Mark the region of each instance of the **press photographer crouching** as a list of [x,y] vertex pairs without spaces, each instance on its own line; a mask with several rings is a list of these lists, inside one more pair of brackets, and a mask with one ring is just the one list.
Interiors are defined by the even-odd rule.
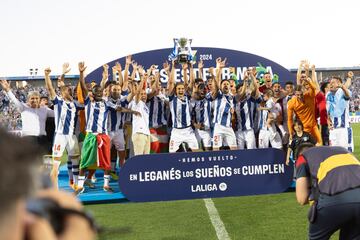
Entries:
[[309,239],[329,239],[332,234],[340,229],[340,239],[360,239],[360,162],[355,156],[344,148],[340,147],[329,147],[325,146],[319,147],[315,147],[310,143],[304,143],[298,146],[299,157],[296,162],[296,170],[297,174],[296,187],[296,197],[298,202],[302,205],[310,203],[309,220]]
[[85,213],[81,204],[75,197],[67,193],[51,189],[44,189],[40,190],[41,183],[40,176],[41,153],[38,147],[32,143],[24,139],[13,136],[0,129],[0,233],[0,239],[15,240],[21,240],[26,239],[30,240],[45,239],[49,240],[56,239],[95,239],[97,229],[93,220],[89,215]]

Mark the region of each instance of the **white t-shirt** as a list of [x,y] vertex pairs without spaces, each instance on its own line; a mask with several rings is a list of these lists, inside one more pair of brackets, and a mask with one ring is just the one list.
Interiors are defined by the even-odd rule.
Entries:
[[132,110],[141,113],[141,117],[134,114],[131,116],[133,117],[132,124],[132,133],[141,133],[146,135],[150,135],[149,124],[149,110],[146,104],[142,101],[140,100],[137,104],[134,100],[130,102],[129,107]]
[[47,117],[54,117],[54,111],[46,107],[34,108],[29,107],[28,105],[19,101],[11,91],[10,90],[7,94],[11,101],[16,105],[17,109],[21,112],[22,126],[22,136],[39,136],[46,135],[45,126]]

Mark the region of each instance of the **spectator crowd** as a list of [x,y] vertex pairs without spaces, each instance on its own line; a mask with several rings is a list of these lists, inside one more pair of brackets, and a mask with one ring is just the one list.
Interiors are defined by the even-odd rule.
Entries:
[[[20,112],[17,111],[15,106],[3,91],[0,91],[0,126],[10,131],[17,130],[21,130],[22,125]],[[47,97],[47,92],[45,87],[34,87],[27,83],[24,87],[16,87],[18,86],[13,87],[13,91],[16,97],[20,101],[25,103],[27,99],[27,96],[30,91],[38,91],[42,97]]]

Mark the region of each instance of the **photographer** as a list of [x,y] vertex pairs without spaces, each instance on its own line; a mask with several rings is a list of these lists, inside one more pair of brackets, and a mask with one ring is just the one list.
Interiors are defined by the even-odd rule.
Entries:
[[332,234],[340,229],[340,239],[360,239],[360,162],[350,153],[345,148],[339,147],[326,147],[328,146],[316,147],[310,143],[303,143],[298,148],[299,157],[296,162],[296,171],[297,175],[296,186],[296,197],[299,204],[304,205],[310,202],[309,221],[309,239],[329,239]]
[[[41,161],[39,148],[27,140],[12,136],[0,129],[0,151],[2,154],[0,158],[0,197],[0,239],[20,240],[23,239],[51,239],[94,239],[96,228],[91,218],[83,211],[82,206],[73,196],[65,193],[53,190],[47,190],[37,191],[40,181],[36,181],[41,176],[39,168]],[[48,216],[52,221],[45,220]],[[30,197],[33,201],[27,201]],[[42,211],[44,215],[38,214]],[[57,215],[53,215],[56,211]]]

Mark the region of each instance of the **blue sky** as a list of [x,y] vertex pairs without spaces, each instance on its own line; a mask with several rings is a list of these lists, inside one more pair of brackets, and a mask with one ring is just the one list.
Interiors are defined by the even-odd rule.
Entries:
[[301,59],[308,59],[318,67],[335,67],[356,66],[360,65],[359,28],[359,21],[357,17],[360,3],[355,0],[345,1],[325,1],[295,0],[291,1],[241,0],[204,1],[184,0],[180,1],[154,0],[123,1],[119,0],[63,0],[59,1],[49,0],[0,0],[0,13],[1,30],[0,39],[0,76],[29,75],[29,68],[40,68],[40,75],[45,67],[50,66],[54,73],[60,73],[62,62],[69,62],[72,66],[72,73],[76,73],[76,63],[82,59],[87,63],[89,71],[108,61],[133,53],[156,49],[173,47],[172,38],[185,36],[193,39],[193,47],[215,47],[232,49],[256,54],[275,61],[288,68],[296,67]]

